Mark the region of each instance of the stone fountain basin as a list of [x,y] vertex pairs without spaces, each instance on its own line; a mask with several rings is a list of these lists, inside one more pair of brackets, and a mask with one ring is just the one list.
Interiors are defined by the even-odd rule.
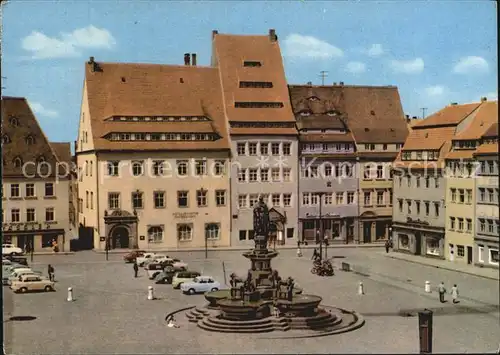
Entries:
[[[205,299],[209,302],[209,307],[212,308],[218,308],[218,305],[219,301],[226,299],[230,297],[230,290],[228,289],[222,289],[224,290],[211,291],[204,294]],[[299,287],[295,287],[293,290],[295,295],[298,295],[302,294],[303,290]]]
[[243,302],[240,300],[236,300],[225,299],[217,301],[218,308],[220,309],[222,317],[228,319],[242,320],[245,319],[256,319],[263,318],[269,315],[269,305],[272,301],[262,301],[264,300],[253,302]]
[[269,251],[265,254],[254,253],[253,251],[249,251],[251,252],[246,252],[242,254],[245,257],[249,259],[253,259],[258,261],[261,260],[268,260],[268,259],[276,257],[279,253],[274,251]]
[[289,315],[298,316],[306,314],[311,314],[316,313],[316,310],[321,302],[322,298],[318,296],[314,295],[302,294],[295,294],[291,301],[285,300],[278,300],[277,306],[280,310],[282,312]]

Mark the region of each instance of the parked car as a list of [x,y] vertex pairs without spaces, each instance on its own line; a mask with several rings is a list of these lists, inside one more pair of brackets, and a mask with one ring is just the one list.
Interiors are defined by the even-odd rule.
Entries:
[[140,266],[144,266],[144,265],[147,260],[151,260],[154,259],[157,254],[155,253],[145,253],[143,254],[145,255],[136,257],[136,261],[139,267]]
[[188,269],[188,264],[184,262],[179,259],[172,258],[166,257],[168,258],[162,258],[156,261],[158,262],[165,266],[170,266],[174,267],[177,271],[184,271]]
[[193,279],[199,276],[201,276],[201,273],[194,271],[180,271],[182,272],[177,272],[174,276],[172,280],[172,287],[175,289],[179,289],[183,283],[193,281]]
[[199,276],[195,278],[194,277],[193,281],[181,284],[181,291],[186,294],[204,293],[210,291],[216,291],[221,288],[221,284],[213,279],[211,276]]
[[143,264],[143,265],[146,270],[147,265],[150,263],[162,263],[168,261],[166,260],[170,260],[169,256],[161,254],[155,254],[154,257],[146,259]]
[[10,266],[12,267],[7,268],[3,274],[2,275],[2,284],[4,285],[8,285],[8,282],[11,275],[18,272],[25,271],[32,271],[31,269],[26,267],[27,266],[18,266],[14,267]]
[[162,272],[156,275],[156,276],[154,280],[156,284],[171,284],[176,271],[172,266],[166,266]]
[[34,275],[22,275],[20,280],[13,281],[10,287],[14,292],[19,293],[25,293],[29,291],[42,291],[49,292],[55,290],[55,283],[47,279],[40,276]]
[[23,250],[20,248],[12,244],[2,244],[2,255],[9,255],[16,254],[20,255],[23,254]]
[[130,252],[123,256],[124,261],[127,263],[132,263],[137,259],[135,258],[139,257],[143,256],[146,252],[142,250],[134,250]]
[[28,265],[28,261],[26,256],[19,255],[15,254],[11,254],[7,256],[6,255],[6,259],[11,261],[12,263],[16,263],[21,264],[26,266]]
[[20,280],[21,276],[26,275],[32,275],[39,276],[43,278],[48,279],[47,277],[43,276],[42,272],[36,271],[34,271],[30,269],[21,269],[15,272],[14,272],[9,275],[7,283],[8,285],[12,284],[13,281]]
[[145,267],[146,272],[150,280],[151,279],[155,279],[155,277],[163,271],[164,267],[162,264],[154,262],[149,262]]
[[8,259],[2,259],[2,266],[4,266],[11,265],[12,263],[12,261]]

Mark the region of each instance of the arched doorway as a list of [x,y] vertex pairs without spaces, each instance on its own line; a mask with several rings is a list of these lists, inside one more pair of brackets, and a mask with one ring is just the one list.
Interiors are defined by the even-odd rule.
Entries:
[[112,230],[111,235],[110,241],[111,245],[111,249],[122,248],[129,248],[129,229],[123,226],[117,226]]

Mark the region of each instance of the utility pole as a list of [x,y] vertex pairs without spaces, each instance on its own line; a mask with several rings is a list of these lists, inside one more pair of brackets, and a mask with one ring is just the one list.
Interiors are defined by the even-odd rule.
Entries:
[[423,107],[422,109],[421,107],[422,113],[422,119],[425,119],[426,115],[425,115],[427,108]]
[[322,80],[322,86],[324,86],[325,79],[328,75],[328,71],[320,71],[319,77],[320,76]]

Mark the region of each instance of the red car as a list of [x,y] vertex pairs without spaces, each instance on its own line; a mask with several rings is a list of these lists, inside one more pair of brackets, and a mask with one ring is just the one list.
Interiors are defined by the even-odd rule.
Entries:
[[145,251],[141,250],[134,250],[124,255],[124,257],[123,258],[126,263],[133,263],[136,259],[136,258],[144,255]]

